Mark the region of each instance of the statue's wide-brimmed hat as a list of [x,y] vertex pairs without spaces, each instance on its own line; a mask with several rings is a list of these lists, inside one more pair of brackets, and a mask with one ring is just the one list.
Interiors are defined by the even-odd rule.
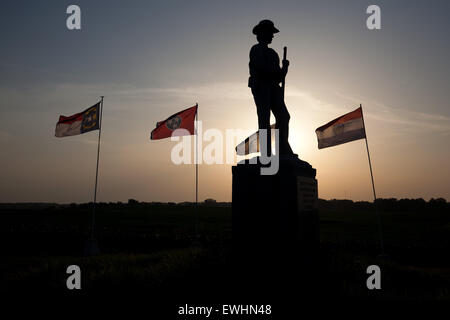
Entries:
[[263,20],[259,22],[252,30],[253,34],[257,35],[262,32],[266,32],[277,33],[280,31],[276,28],[275,29],[274,23],[270,20]]

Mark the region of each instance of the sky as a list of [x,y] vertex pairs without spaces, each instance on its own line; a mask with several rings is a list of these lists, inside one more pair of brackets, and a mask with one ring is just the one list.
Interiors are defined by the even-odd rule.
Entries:
[[[54,202],[63,203],[92,201],[95,179],[98,131],[71,137],[55,138],[54,131],[59,115],[72,115],[96,103],[105,95],[101,144],[97,201],[126,201],[131,198],[143,201],[195,201],[195,165],[173,165],[170,155],[176,143],[169,139],[150,141],[149,136],[156,122],[197,103],[204,130],[214,128],[224,132],[228,129],[257,130],[256,109],[248,86],[248,52],[256,40],[251,30],[261,19],[272,19],[279,30],[270,46],[281,55],[283,45],[288,47],[289,71],[286,81],[286,104],[290,113],[290,143],[295,152],[317,170],[319,197],[326,199],[345,199],[372,201],[373,196],[365,142],[361,140],[322,150],[317,149],[316,128],[362,104],[377,196],[381,198],[450,198],[450,61],[449,19],[450,1],[436,1],[191,1],[34,1],[10,0],[2,2],[0,13],[1,50],[0,57],[0,202]],[[213,198],[219,201],[231,201],[231,164],[200,164],[199,169],[199,199]],[[377,4],[381,10],[381,30],[369,30],[366,26],[367,6]],[[66,7],[75,3],[81,8],[81,30],[68,30]]]

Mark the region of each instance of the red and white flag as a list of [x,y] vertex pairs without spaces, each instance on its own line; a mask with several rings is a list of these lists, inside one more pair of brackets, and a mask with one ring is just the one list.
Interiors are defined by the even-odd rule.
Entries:
[[98,130],[100,127],[100,106],[101,102],[98,103],[82,112],[73,115],[68,117],[60,115],[58,123],[56,124],[55,135],[57,137],[61,137],[77,135],[88,132],[94,130]]
[[[195,133],[195,125],[194,123],[197,112],[198,105],[184,110],[177,113],[171,116],[163,121],[157,122],[156,127],[151,133],[151,140],[154,140],[166,138],[173,136],[194,135]],[[184,129],[188,131],[188,133],[182,130],[175,131],[178,129]]]
[[358,109],[339,117],[320,127],[315,130],[318,140],[318,148],[320,149],[337,145],[360,139],[366,138],[366,136],[362,113],[362,107],[359,107]]

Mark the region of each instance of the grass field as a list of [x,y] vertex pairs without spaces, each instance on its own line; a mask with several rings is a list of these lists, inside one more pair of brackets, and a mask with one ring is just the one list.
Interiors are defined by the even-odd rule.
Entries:
[[[195,211],[192,205],[134,203],[130,204],[102,204],[98,206],[96,221],[98,242],[101,252],[99,256],[84,256],[85,241],[89,236],[91,209],[90,205],[1,206],[1,248],[3,257],[0,263],[2,291],[66,292],[66,267],[75,263],[81,267],[83,292],[128,292],[132,290],[155,292],[173,296],[174,291],[181,300],[183,295],[211,299],[225,292],[244,293],[247,285],[235,274],[246,268],[233,260],[231,206],[203,205],[199,207],[199,237],[195,238]],[[364,210],[358,207],[347,209],[325,207],[319,210],[320,224],[320,244],[311,275],[305,276],[314,279],[314,284],[303,288],[314,296],[345,299],[417,299],[450,300],[450,213],[446,210],[381,211],[381,216],[386,256],[380,256],[376,212],[372,209]],[[369,291],[366,286],[366,267],[374,263],[382,268],[382,290]],[[265,273],[267,279],[281,275]]]

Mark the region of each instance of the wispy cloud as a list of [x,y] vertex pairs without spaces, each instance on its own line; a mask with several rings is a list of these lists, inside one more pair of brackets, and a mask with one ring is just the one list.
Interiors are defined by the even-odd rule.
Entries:
[[13,137],[12,134],[9,133],[4,131],[0,131],[0,141],[5,141],[11,139]]
[[252,97],[249,88],[246,87],[244,83],[230,82],[225,82],[221,83],[214,83],[205,85],[180,87],[162,88],[123,88],[115,93],[123,95],[144,96],[158,95],[173,96],[184,98],[190,98],[194,96],[200,99],[221,99],[246,100]]
[[362,100],[371,105],[376,106],[376,111],[372,110],[368,111],[364,110],[365,116],[368,118],[382,122],[394,124],[404,129],[412,131],[431,131],[446,135],[450,135],[450,118],[444,115],[419,112],[412,110],[407,110],[397,106],[393,106],[377,101],[369,101],[360,97],[336,93],[338,96],[354,103],[360,103]]
[[[27,105],[31,96],[40,97],[44,91],[47,97],[41,103],[51,100],[55,97],[63,97],[70,100],[71,96],[76,96],[81,92],[85,95],[95,95],[99,93],[106,95],[108,99],[116,99],[125,100],[129,99],[146,101],[156,99],[160,101],[169,100],[173,98],[190,101],[213,101],[217,105],[228,103],[232,100],[236,102],[253,103],[253,99],[250,90],[244,82],[218,82],[193,86],[167,87],[140,87],[123,84],[102,84],[92,85],[73,83],[54,84],[54,85],[47,84],[40,88],[35,88],[27,93]],[[405,130],[417,132],[426,130],[450,136],[450,117],[440,114],[433,114],[414,111],[376,101],[369,101],[363,97],[335,92],[329,92],[340,99],[358,105],[362,100],[366,105],[377,106],[369,110],[365,109],[365,116],[379,122],[395,124]],[[340,102],[335,102],[329,96],[325,99],[291,85],[286,88],[286,98],[289,106],[293,104],[302,106],[302,110],[307,110],[313,113],[328,113],[338,115],[349,110]],[[6,88],[0,88],[4,98],[8,100],[14,100],[18,103],[23,104],[24,96],[20,96]],[[120,103],[113,107],[119,109],[124,108],[124,104]],[[7,135],[3,134],[0,139],[6,139]]]

